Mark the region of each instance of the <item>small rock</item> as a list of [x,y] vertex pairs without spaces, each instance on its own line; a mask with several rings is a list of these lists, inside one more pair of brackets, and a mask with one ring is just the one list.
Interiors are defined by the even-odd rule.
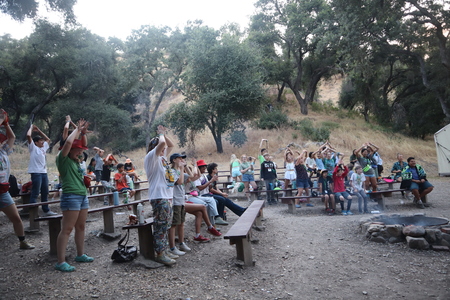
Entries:
[[419,226],[411,225],[403,228],[403,231],[402,231],[404,235],[412,237],[421,237],[425,235],[425,230],[423,226]]

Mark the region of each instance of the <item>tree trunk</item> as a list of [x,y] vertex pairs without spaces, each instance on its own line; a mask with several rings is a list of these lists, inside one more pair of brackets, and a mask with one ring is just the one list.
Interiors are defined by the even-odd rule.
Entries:
[[277,97],[277,102],[282,103],[282,102],[281,98],[284,91],[284,89],[286,84],[287,83],[283,82],[280,88],[277,83],[278,94]]
[[220,134],[216,134],[218,135],[214,137],[214,139],[216,144],[217,152],[219,153],[223,153],[223,147],[222,143],[221,136]]
[[293,90],[295,96],[300,106],[300,111],[303,115],[307,115],[308,113],[308,103],[306,99],[307,98],[303,98],[298,90]]

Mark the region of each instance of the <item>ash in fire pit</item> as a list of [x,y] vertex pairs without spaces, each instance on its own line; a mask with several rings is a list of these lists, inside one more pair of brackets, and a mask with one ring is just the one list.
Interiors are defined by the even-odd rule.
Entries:
[[427,217],[422,215],[406,216],[403,217],[399,216],[386,216],[382,215],[378,221],[383,223],[386,225],[392,225],[399,224],[405,226],[413,225],[426,227],[431,226],[436,226],[448,224],[450,222],[446,219],[442,218],[431,217]]
[[450,251],[450,229],[449,222],[446,218],[427,217],[423,215],[402,216],[398,215],[382,215],[374,218],[362,220],[361,227],[362,231],[370,241],[381,243],[399,243],[406,242],[409,248],[425,250],[430,249],[442,251]]

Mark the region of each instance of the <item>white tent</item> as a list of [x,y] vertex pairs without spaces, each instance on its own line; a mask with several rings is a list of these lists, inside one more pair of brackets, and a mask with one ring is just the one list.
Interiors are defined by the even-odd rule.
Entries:
[[450,124],[441,129],[437,132],[436,132],[434,136],[436,147],[438,163],[438,171],[440,176],[450,176]]

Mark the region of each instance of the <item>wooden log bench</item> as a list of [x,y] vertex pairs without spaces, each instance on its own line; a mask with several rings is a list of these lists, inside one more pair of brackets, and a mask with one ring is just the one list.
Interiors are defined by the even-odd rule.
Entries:
[[[111,238],[116,238],[121,235],[115,233],[114,222],[114,209],[131,205],[133,205],[135,212],[137,209],[137,204],[149,201],[149,199],[142,199],[131,202],[127,204],[123,204],[93,208],[88,210],[88,214],[93,213],[102,212],[104,225],[103,234]],[[59,215],[40,217],[34,219],[35,222],[48,221],[49,232],[50,254],[55,255],[56,253],[56,245],[57,237],[61,229],[61,222],[63,215],[61,214]]]
[[387,190],[381,190],[373,191],[367,194],[370,198],[375,200],[378,202],[379,210],[385,210],[385,203],[386,198],[391,197],[392,197],[392,194],[396,192],[403,192],[407,190],[405,189],[391,189]]
[[155,256],[154,243],[152,228],[153,222],[153,218],[146,219],[144,224],[140,224],[126,225],[121,228],[126,230],[138,228],[139,252],[144,258],[148,259],[155,260]]
[[287,196],[285,197],[281,197],[279,198],[283,204],[288,204],[288,211],[289,213],[293,213],[296,211],[295,204],[295,200],[299,198],[300,202],[306,202],[306,199],[322,199],[322,196]]
[[17,209],[21,209],[26,210],[29,217],[29,227],[25,228],[26,233],[27,232],[36,232],[40,230],[40,228],[39,223],[34,221],[35,219],[39,217],[39,207],[43,205],[48,205],[58,203],[60,203],[60,200],[54,200],[52,201],[32,203],[31,203],[16,205]]
[[236,245],[237,259],[242,260],[246,266],[250,266],[254,265],[253,260],[251,244],[251,230],[253,225],[261,226],[262,211],[264,204],[264,200],[254,200],[251,204],[246,210],[239,218],[224,236],[224,239],[230,239],[230,245]]

